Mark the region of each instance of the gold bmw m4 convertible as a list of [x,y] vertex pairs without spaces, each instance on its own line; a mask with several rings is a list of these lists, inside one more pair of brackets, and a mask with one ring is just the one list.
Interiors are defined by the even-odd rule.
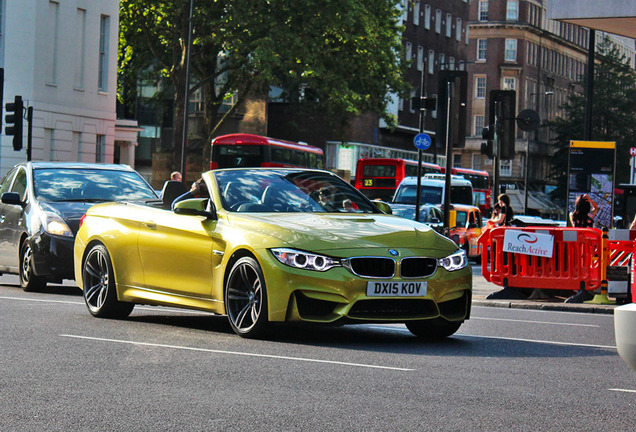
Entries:
[[202,175],[210,197],[184,199],[174,204],[171,210],[154,203],[105,203],[92,206],[83,218],[74,246],[75,277],[91,314],[97,317],[126,318],[137,304],[161,305],[194,309],[226,315],[233,330],[242,337],[262,337],[274,322],[340,323],[404,323],[414,335],[427,339],[443,338],[453,334],[470,315],[472,274],[463,250],[424,224],[390,215],[388,205],[371,201],[342,179],[327,171],[279,168],[216,169]]

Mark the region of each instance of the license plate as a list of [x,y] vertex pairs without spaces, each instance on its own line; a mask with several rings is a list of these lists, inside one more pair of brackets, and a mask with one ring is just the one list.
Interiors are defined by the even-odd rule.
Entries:
[[399,297],[422,296],[426,296],[427,292],[427,282],[423,281],[401,282],[373,281],[367,283],[367,296],[380,297]]

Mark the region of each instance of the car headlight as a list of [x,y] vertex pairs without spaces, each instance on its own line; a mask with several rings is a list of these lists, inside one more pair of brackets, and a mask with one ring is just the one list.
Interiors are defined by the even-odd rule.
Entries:
[[67,237],[73,237],[73,233],[68,226],[60,216],[54,213],[50,212],[42,212],[41,217],[42,226],[46,232],[52,235]]
[[327,256],[286,248],[270,249],[274,256],[282,263],[294,268],[318,271],[326,271],[332,268],[341,266],[340,261]]
[[448,271],[455,271],[464,268],[468,265],[468,260],[466,254],[464,250],[460,250],[446,257],[442,258],[438,260],[438,265],[444,268]]

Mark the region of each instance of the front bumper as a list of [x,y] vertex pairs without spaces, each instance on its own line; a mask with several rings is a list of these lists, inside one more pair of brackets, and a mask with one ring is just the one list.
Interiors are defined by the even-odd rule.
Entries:
[[73,258],[73,252],[74,238],[52,236],[46,233],[41,233],[40,235],[27,239],[33,251],[33,268],[35,275],[53,280],[70,279],[74,279]]

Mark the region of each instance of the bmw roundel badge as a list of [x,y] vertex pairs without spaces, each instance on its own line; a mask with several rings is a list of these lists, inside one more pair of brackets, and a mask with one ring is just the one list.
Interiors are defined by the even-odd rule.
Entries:
[[398,251],[393,249],[389,249],[389,251],[390,255],[394,256],[398,256],[399,254],[399,252]]

